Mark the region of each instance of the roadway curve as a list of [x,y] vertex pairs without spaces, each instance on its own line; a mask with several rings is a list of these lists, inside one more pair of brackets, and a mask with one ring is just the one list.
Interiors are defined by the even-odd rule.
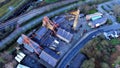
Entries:
[[[63,6],[67,5],[71,3],[77,2],[79,0],[69,0],[71,1],[65,0],[67,1],[56,2],[56,3],[44,6],[30,11],[30,12],[27,13],[12,19],[7,21],[7,22],[0,24],[0,29],[2,29],[6,26],[9,26],[11,24],[16,24],[16,23],[20,25],[21,24],[27,21],[36,16],[44,13],[54,9],[59,8]],[[57,6],[56,7],[56,5],[57,5]]]
[[93,36],[98,36],[100,32],[101,33],[105,31],[113,30],[120,29],[120,24],[115,24],[117,25],[112,25],[100,28],[95,30],[88,33],[79,41],[78,42],[71,50],[70,49],[68,53],[67,51],[67,54],[62,58],[57,67],[58,68],[66,68],[67,65],[74,57],[80,50],[82,48],[86,45],[85,44],[93,38]]

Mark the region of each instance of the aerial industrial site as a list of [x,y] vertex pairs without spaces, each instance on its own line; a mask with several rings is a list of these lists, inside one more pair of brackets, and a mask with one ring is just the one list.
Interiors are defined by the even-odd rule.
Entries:
[[120,68],[120,0],[0,0],[0,68]]

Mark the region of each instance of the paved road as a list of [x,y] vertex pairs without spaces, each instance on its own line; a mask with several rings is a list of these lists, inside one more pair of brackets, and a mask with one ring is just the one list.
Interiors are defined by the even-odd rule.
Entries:
[[74,46],[62,59],[59,63],[57,67],[58,68],[65,68],[67,65],[74,57],[80,50],[80,49],[84,47],[86,43],[92,39],[94,35],[95,36],[99,34],[100,33],[101,33],[105,31],[114,30],[120,29],[120,24],[118,24],[118,22],[116,20],[115,16],[111,15],[104,10],[102,9],[102,5],[105,5],[107,3],[107,4],[112,2],[114,1],[111,1],[101,4],[99,4],[97,10],[100,12],[105,14],[108,18],[109,19],[113,22],[113,24],[109,26],[102,27],[88,33]]
[[86,35],[73,47],[64,57],[60,62],[57,67],[58,68],[65,68],[66,66],[72,59],[80,50],[80,49],[84,47],[84,46],[88,41],[92,39],[92,37],[100,32],[98,29],[97,31],[95,31],[91,32]]
[[[78,1],[79,0],[71,0],[69,1],[61,1],[61,3],[59,3],[59,2],[45,6],[32,10],[31,11],[27,13],[12,19],[7,21],[7,22],[0,24],[0,29],[4,28],[5,27],[10,25],[8,24],[12,24],[16,23],[21,24],[26,21],[32,18],[37,15],[43,14],[45,12],[50,11],[51,8],[52,10],[58,7],[59,7],[63,6],[60,4],[62,3],[64,5]],[[55,6],[56,6],[57,4],[57,7],[52,7]],[[50,9],[45,9],[48,8]]]
[[65,68],[66,66],[74,57],[80,50],[80,49],[84,47],[86,43],[92,39],[94,35],[95,36],[98,35],[98,34],[103,32],[106,31],[113,30],[120,29],[120,24],[115,24],[113,25],[100,28],[88,33],[75,45],[64,57],[60,62],[57,67],[58,68]]
[[106,2],[98,5],[97,8],[98,6],[97,10],[100,12],[105,14],[107,18],[113,22],[113,24],[118,24],[117,20],[116,22],[116,17],[113,15],[108,14],[110,13],[106,13],[108,12],[101,7],[103,6],[107,6],[105,5],[110,4],[117,1],[118,0],[115,1],[111,0],[113,1]]

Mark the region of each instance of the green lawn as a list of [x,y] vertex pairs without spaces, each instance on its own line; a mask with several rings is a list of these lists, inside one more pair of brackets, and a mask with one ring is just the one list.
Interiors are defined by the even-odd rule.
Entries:
[[116,45],[120,44],[120,39],[112,39],[109,41],[111,45]]
[[112,21],[111,20],[107,20],[107,24],[110,25],[112,24]]
[[91,9],[93,10],[89,10],[88,14],[92,14],[98,11],[95,9]]
[[57,1],[58,0],[45,0],[45,2],[49,3]]
[[117,18],[117,19],[120,24],[120,16],[118,17]]
[[9,9],[9,6],[11,6],[15,8],[19,3],[23,1],[24,0],[11,0],[11,1],[1,7],[0,8],[0,17],[7,13],[9,11],[8,7]]

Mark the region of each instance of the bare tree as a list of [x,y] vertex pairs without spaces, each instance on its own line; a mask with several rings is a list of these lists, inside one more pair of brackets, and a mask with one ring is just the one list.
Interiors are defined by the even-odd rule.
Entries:
[[119,4],[115,4],[117,5],[113,6],[113,11],[115,15],[116,16],[118,16],[116,17],[120,16],[120,5]]

